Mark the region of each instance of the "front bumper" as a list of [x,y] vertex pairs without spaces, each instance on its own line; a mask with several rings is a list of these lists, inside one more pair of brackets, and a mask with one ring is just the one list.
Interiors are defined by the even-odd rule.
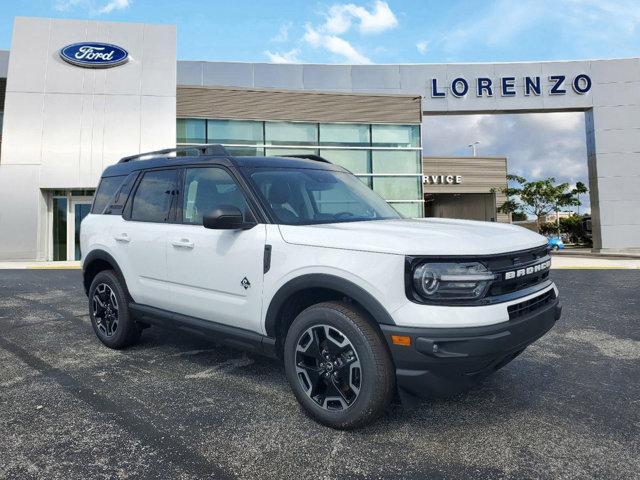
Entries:
[[[421,328],[390,325],[380,325],[393,357],[396,368],[396,381],[402,401],[410,401],[412,396],[426,398],[452,395],[468,388],[478,381],[505,365],[517,356],[529,345],[549,331],[560,317],[561,309],[558,298],[554,298],[551,302],[532,312],[509,321],[487,326],[460,328]],[[392,343],[391,335],[411,336],[411,346],[399,346]]]

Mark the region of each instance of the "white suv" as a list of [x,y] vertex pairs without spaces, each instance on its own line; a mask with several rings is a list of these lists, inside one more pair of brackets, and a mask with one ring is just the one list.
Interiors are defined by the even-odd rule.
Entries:
[[545,237],[513,225],[444,219],[405,219],[350,172],[319,157],[233,157],[217,144],[160,151],[126,158],[104,171],[92,208],[81,227],[84,283],[95,333],[107,347],[122,348],[135,343],[148,325],[170,326],[203,332],[218,341],[282,359],[290,386],[301,405],[319,422],[337,428],[356,428],[378,417],[397,393],[404,403],[417,397],[457,393],[509,362],[553,326],[561,313],[556,287],[549,278],[550,259]]

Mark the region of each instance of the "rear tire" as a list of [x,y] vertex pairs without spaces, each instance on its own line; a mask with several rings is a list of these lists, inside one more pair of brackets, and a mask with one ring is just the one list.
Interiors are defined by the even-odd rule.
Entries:
[[366,314],[348,303],[333,301],[313,305],[299,314],[288,331],[284,347],[284,362],[287,378],[298,401],[309,415],[317,421],[329,427],[340,429],[353,429],[369,424],[383,414],[393,398],[395,391],[395,370],[383,338]]
[[113,270],[105,270],[98,273],[93,280],[89,289],[89,309],[92,326],[99,340],[108,347],[114,349],[122,349],[137,343],[140,337],[141,329],[132,318],[128,306],[128,299],[121,281]]

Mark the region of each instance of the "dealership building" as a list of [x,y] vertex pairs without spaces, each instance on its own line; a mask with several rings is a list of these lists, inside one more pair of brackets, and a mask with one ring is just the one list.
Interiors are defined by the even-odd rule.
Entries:
[[496,221],[510,221],[496,210],[505,199],[500,192],[506,184],[506,158],[452,158],[423,156],[422,121],[427,115],[585,111],[594,249],[609,251],[640,251],[640,139],[640,59],[561,62],[413,65],[325,65],[179,61],[176,57],[176,26],[16,17],[10,51],[0,51],[0,260],[71,260],[79,258],[78,232],[103,169],[123,156],[182,144],[221,143],[234,155],[318,154],[347,168],[406,216],[449,216]]

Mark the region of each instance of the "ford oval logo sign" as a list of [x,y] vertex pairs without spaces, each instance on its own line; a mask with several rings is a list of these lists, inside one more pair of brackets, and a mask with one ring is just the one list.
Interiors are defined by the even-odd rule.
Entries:
[[93,68],[105,68],[117,66],[127,62],[128,58],[128,52],[124,49],[115,45],[105,43],[93,42],[83,42],[66,46],[60,50],[60,55],[62,59],[71,64],[82,67]]

